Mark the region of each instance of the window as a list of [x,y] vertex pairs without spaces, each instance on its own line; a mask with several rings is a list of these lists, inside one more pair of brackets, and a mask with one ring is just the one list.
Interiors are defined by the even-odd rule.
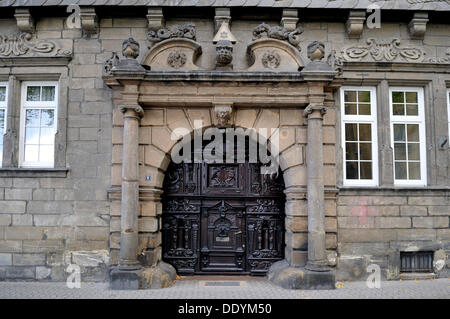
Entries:
[[2,165],[3,153],[3,136],[6,131],[7,113],[8,92],[8,88],[7,83],[1,82],[0,83],[0,166]]
[[20,138],[19,163],[21,167],[54,167],[54,149],[56,128],[57,108],[57,82],[22,82],[20,129],[21,129]]
[[341,89],[342,121],[342,132],[344,155],[344,185],[355,186],[374,186],[378,185],[378,165],[377,161],[378,157],[377,142],[376,90],[372,87],[360,87],[356,88],[349,87]]
[[423,89],[419,88],[406,89],[402,88],[390,88],[391,139],[394,154],[394,185],[426,185],[426,165],[425,142],[424,107],[424,100]]

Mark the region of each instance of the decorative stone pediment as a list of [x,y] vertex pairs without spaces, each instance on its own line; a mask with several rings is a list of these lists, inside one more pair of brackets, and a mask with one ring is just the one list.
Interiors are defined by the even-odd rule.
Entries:
[[295,47],[284,41],[271,38],[264,38],[257,40],[250,43],[247,48],[247,52],[250,66],[247,71],[254,72],[298,72],[304,65],[299,51]]
[[192,40],[183,38],[175,38],[162,41],[153,46],[143,61],[142,64],[150,67],[152,71],[177,71],[198,70],[199,68],[195,63],[196,60],[202,52],[201,46],[196,42]]
[[72,53],[72,40],[38,40],[34,38],[32,34],[24,32],[16,35],[0,35],[0,57],[31,57],[42,56],[46,57],[53,56],[70,56]]

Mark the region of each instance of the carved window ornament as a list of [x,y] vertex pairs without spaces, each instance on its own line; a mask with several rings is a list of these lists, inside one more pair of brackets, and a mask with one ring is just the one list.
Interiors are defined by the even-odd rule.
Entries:
[[184,38],[196,41],[196,28],[194,23],[188,22],[189,23],[174,25],[166,28],[162,28],[156,31],[150,30],[147,34],[147,38],[150,42],[154,43],[158,42],[172,38]]
[[186,64],[187,59],[186,54],[180,51],[172,51],[168,56],[167,61],[168,65],[175,69],[178,69]]
[[277,52],[273,51],[268,51],[264,53],[262,57],[262,65],[266,68],[270,69],[274,69],[278,68],[281,62],[281,58],[279,54]]
[[59,48],[55,42],[46,40],[42,40],[40,41],[33,38],[32,34],[24,32],[17,35],[8,36],[6,35],[0,35],[0,56],[22,56],[26,55],[31,56],[35,55],[52,56],[69,56],[72,54],[71,50],[66,50]]
[[231,104],[216,104],[218,105],[214,105],[214,110],[213,108],[215,122],[215,126],[219,128],[229,127],[233,125],[233,105]]
[[299,27],[293,31],[289,31],[285,28],[281,26],[271,26],[265,23],[262,23],[256,27],[253,31],[253,40],[264,38],[270,38],[279,40],[286,41],[300,51],[301,50],[300,45],[300,40],[299,36],[303,33],[303,29]]

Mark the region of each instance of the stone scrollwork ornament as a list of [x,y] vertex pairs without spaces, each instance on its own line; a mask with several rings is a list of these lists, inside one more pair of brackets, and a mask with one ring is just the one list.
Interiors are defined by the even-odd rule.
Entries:
[[300,40],[299,36],[303,33],[303,29],[299,27],[293,31],[289,32],[286,28],[279,26],[274,26],[272,27],[265,23],[262,23],[256,27],[253,31],[253,40],[264,38],[270,38],[279,40],[286,41],[296,48],[300,51],[301,50],[300,45]]
[[156,31],[152,30],[147,33],[147,39],[151,42],[158,42],[172,38],[184,38],[196,41],[196,31],[195,24],[189,21],[188,23],[171,26],[167,28],[162,28]]
[[71,50],[66,50],[58,49],[56,43],[52,41],[43,41],[33,40],[32,34],[24,32],[18,35],[12,36],[0,35],[0,56],[21,56],[29,54],[45,55],[58,56],[67,56],[71,54]]

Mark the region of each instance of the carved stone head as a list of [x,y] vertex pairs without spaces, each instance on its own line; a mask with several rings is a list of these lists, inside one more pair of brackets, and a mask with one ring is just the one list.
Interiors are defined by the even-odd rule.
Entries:
[[138,57],[139,53],[139,43],[132,38],[129,38],[123,42],[122,49],[122,53],[125,58],[130,59],[135,59]]
[[320,61],[324,58],[325,54],[325,47],[323,43],[318,41],[315,41],[308,45],[307,51],[308,57],[311,61]]
[[233,58],[233,47],[230,41],[224,41],[222,40],[217,42],[216,49],[216,55],[217,65],[222,66],[223,66],[227,65],[231,63]]

